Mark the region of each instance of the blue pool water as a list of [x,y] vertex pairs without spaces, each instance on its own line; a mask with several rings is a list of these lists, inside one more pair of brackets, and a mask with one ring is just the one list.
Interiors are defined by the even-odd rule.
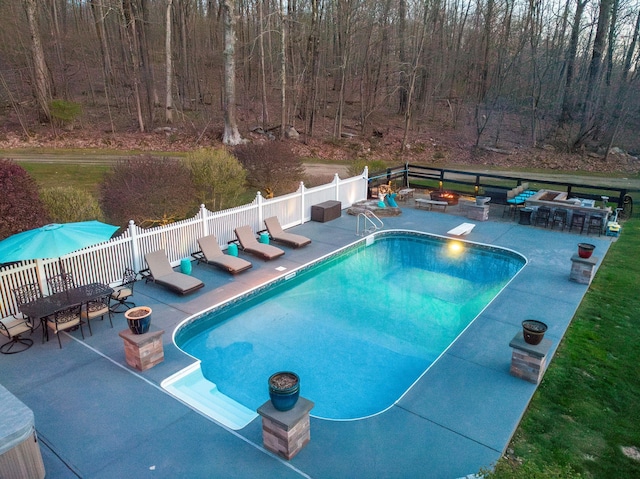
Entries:
[[301,377],[301,395],[316,403],[312,412],[315,417],[348,420],[380,413],[397,401],[443,352],[524,265],[525,259],[514,252],[415,233],[385,232],[344,250],[312,267],[305,268],[247,298],[185,323],[175,334],[176,345],[200,361],[201,374],[224,395],[254,411],[268,399],[267,378],[278,370],[293,370]]

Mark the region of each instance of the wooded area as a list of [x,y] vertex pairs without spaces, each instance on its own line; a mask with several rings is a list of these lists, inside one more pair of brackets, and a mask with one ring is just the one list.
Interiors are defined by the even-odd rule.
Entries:
[[639,152],[640,98],[638,83],[640,8],[639,0],[478,0],[384,1],[350,0],[219,0],[0,0],[0,117],[5,128],[20,130],[26,136],[41,122],[62,130],[76,124],[109,132],[148,131],[169,125],[190,130],[195,136],[210,133],[231,145],[240,143],[249,130],[259,128],[280,137],[292,126],[306,138],[323,137],[342,138],[345,132],[370,137],[383,136],[392,122],[402,130],[401,151],[426,124],[452,130],[472,125],[475,145],[500,146],[508,131],[517,131],[526,147],[551,144],[565,151],[608,149],[614,144],[631,152]]

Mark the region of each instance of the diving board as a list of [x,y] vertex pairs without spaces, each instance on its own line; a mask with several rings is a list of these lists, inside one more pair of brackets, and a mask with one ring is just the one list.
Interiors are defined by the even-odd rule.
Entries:
[[448,231],[447,234],[456,236],[460,236],[469,234],[473,229],[475,226],[475,224],[467,223],[463,223],[458,226]]

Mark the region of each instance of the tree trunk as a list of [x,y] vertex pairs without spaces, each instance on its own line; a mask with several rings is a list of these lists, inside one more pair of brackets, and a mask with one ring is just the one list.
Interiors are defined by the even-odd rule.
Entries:
[[37,17],[37,0],[24,0],[24,6],[27,14],[27,18],[31,37],[31,49],[36,100],[40,109],[40,113],[46,121],[51,121],[51,114],[49,105],[52,98],[52,92],[53,86],[48,67],[46,63],[44,52],[42,45]]
[[140,132],[145,132],[145,124],[142,109],[142,105],[140,95],[140,74],[139,49],[137,43],[138,38],[136,20],[131,2],[131,0],[122,0],[122,12],[124,24],[123,26],[126,39],[129,49],[133,70],[133,79],[132,77],[134,99],[135,103],[138,122]]
[[566,74],[562,101],[562,105],[559,123],[560,129],[570,120],[571,116],[570,112],[571,106],[570,96],[573,80],[575,63],[580,31],[580,24],[582,16],[588,0],[578,0],[574,17],[572,29],[568,48],[565,60],[566,68]]
[[173,0],[167,0],[166,21],[165,55],[166,59],[166,90],[165,113],[165,121],[170,124],[173,123],[173,114],[174,106],[173,108],[172,87],[173,72],[172,55],[172,16],[171,11],[173,6],[172,4]]
[[263,131],[267,129],[269,125],[269,114],[266,76],[265,61],[264,38],[265,33],[264,24],[264,17],[263,4],[264,0],[258,0],[259,18],[259,39],[260,64],[261,84],[261,95],[262,111],[261,118]]
[[283,0],[280,0],[279,4],[281,23],[281,42],[280,46],[281,64],[281,118],[280,139],[284,139],[285,130],[287,121],[286,120],[286,86],[287,82],[286,75],[286,24],[284,10]]
[[223,143],[227,145],[234,146],[242,143],[243,140],[238,130],[236,120],[235,87],[235,6],[234,0],[223,0],[224,26],[224,103],[223,107],[224,111],[224,124]]
[[574,146],[578,146],[583,143],[596,127],[595,120],[598,109],[598,103],[600,99],[600,85],[602,61],[605,48],[613,0],[601,0],[597,29],[593,45],[593,51],[591,61],[589,67],[587,91],[583,109],[580,130],[579,134]]

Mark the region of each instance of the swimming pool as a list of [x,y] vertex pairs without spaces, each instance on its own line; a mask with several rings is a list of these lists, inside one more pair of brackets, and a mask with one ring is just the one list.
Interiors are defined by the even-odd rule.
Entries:
[[265,381],[274,371],[293,370],[301,377],[301,395],[315,402],[313,416],[338,420],[352,420],[376,414],[392,406],[448,347],[527,262],[522,256],[512,251],[413,232],[387,231],[372,235],[313,264],[304,267],[225,306],[186,321],[176,331],[174,339],[179,348],[201,361],[189,371],[163,382],[163,386],[175,395],[188,391],[201,397],[215,396],[232,404],[234,411],[228,414],[245,418],[228,424],[235,428],[256,415],[254,411],[269,398]]

